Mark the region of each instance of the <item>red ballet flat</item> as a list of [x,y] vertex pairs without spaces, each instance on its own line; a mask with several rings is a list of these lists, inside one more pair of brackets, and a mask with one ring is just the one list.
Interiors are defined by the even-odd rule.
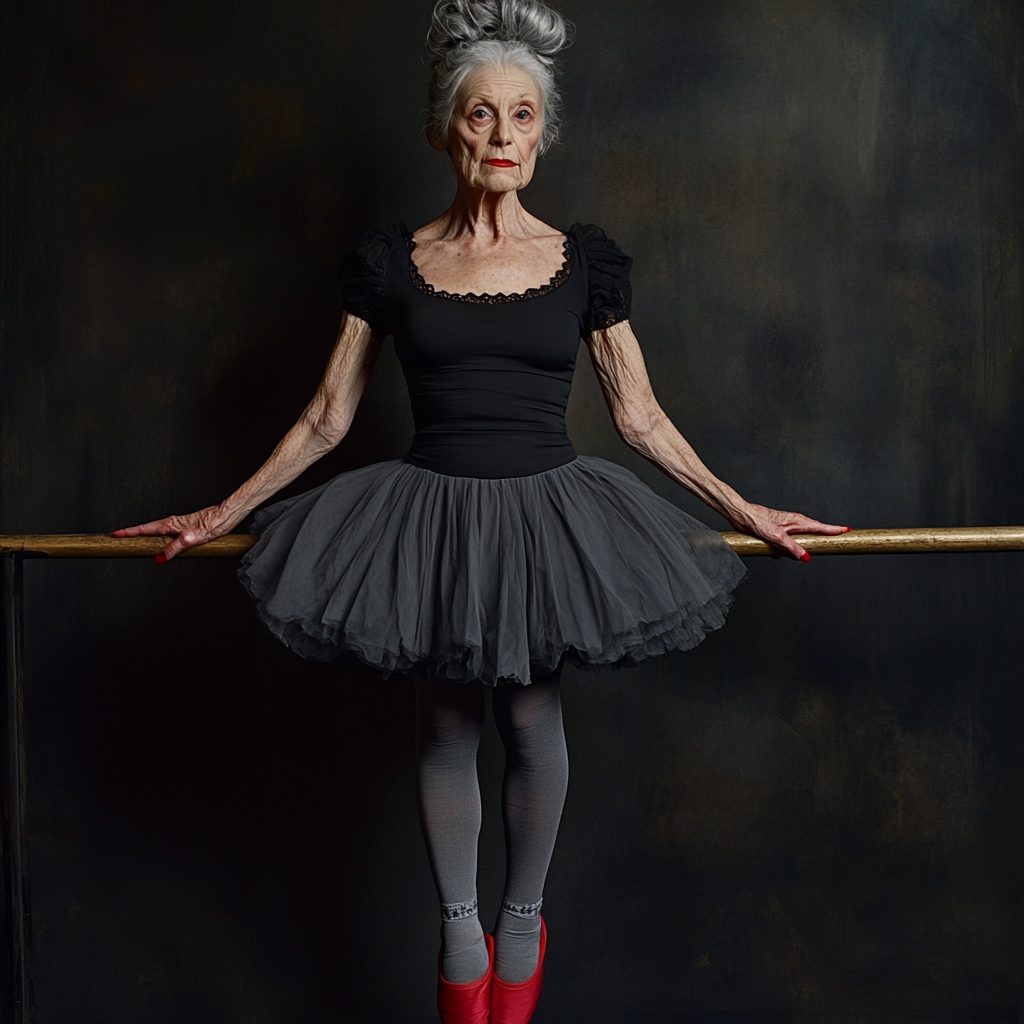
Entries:
[[442,1024],[488,1024],[490,1008],[490,995],[493,976],[494,957],[492,935],[485,934],[489,963],[486,973],[479,979],[473,982],[461,984],[453,984],[446,981],[441,974],[441,965],[443,957],[439,956],[437,1006]]
[[541,917],[541,932],[538,964],[533,976],[525,982],[514,984],[505,983],[495,974],[492,980],[490,1010],[490,1024],[527,1024],[534,1014],[541,992],[547,933],[545,923]]

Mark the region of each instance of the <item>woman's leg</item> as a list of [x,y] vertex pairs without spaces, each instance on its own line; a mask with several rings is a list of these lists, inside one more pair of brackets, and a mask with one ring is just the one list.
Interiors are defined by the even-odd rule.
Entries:
[[528,980],[536,970],[539,954],[541,904],[544,884],[556,837],[568,782],[568,761],[563,729],[559,689],[560,668],[551,675],[524,686],[509,683],[495,688],[493,705],[496,723],[506,751],[506,761],[503,794],[503,813],[506,843],[506,880],[502,908],[494,931],[495,951],[495,976],[513,985]]
[[461,684],[415,677],[417,726],[416,741],[418,800],[420,820],[441,905],[442,977],[452,984],[465,984],[479,979],[487,972],[489,959],[477,912],[476,873],[481,810],[476,761],[484,717],[484,702],[481,684]]

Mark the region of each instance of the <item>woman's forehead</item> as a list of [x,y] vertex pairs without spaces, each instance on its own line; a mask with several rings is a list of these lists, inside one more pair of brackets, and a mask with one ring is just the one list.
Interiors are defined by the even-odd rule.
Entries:
[[511,100],[515,101],[528,100],[539,101],[540,91],[535,80],[526,72],[514,66],[496,64],[479,68],[468,76],[461,91],[464,99],[477,98],[488,100]]

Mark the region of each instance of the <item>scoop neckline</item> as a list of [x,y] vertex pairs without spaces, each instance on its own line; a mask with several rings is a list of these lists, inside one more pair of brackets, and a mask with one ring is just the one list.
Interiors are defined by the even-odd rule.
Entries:
[[562,243],[563,255],[562,265],[546,284],[517,293],[453,293],[443,289],[436,288],[424,279],[413,259],[413,253],[417,246],[413,233],[403,222],[400,226],[406,242],[406,267],[410,281],[416,289],[425,294],[459,302],[495,304],[526,300],[543,296],[555,290],[569,278],[571,266],[571,240],[569,231],[563,232],[564,238]]

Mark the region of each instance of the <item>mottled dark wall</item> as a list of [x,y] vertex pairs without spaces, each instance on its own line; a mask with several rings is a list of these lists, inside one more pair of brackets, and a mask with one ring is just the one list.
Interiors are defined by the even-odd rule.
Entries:
[[[566,57],[567,132],[523,198],[551,224],[596,220],[636,258],[634,322],[662,402],[712,467],[750,498],[862,527],[1020,523],[1024,517],[1021,453],[1021,7],[1001,0],[737,2],[565,0],[580,36]],[[1017,1022],[1022,997],[1022,559],[1018,554],[817,559],[809,566],[755,559],[727,627],[694,652],[599,677],[565,673],[572,789],[544,909],[553,934],[542,1022]],[[332,273],[360,229],[383,220],[423,223],[448,204],[451,173],[418,135],[425,88],[420,53],[430,3],[20,1],[4,5],[3,532],[95,532],[216,502],[259,464],[314,389],[341,312]],[[27,564],[31,850],[38,1024],[431,1021],[436,906],[414,816],[408,683],[301,663],[261,632],[227,562],[40,562]],[[349,439],[289,491],[404,450],[412,428],[396,360],[388,347]],[[584,357],[570,413],[578,449],[624,463],[689,512],[702,507],[617,443]],[[498,743],[489,734],[482,757],[486,798],[481,896],[489,917],[501,890]]]

